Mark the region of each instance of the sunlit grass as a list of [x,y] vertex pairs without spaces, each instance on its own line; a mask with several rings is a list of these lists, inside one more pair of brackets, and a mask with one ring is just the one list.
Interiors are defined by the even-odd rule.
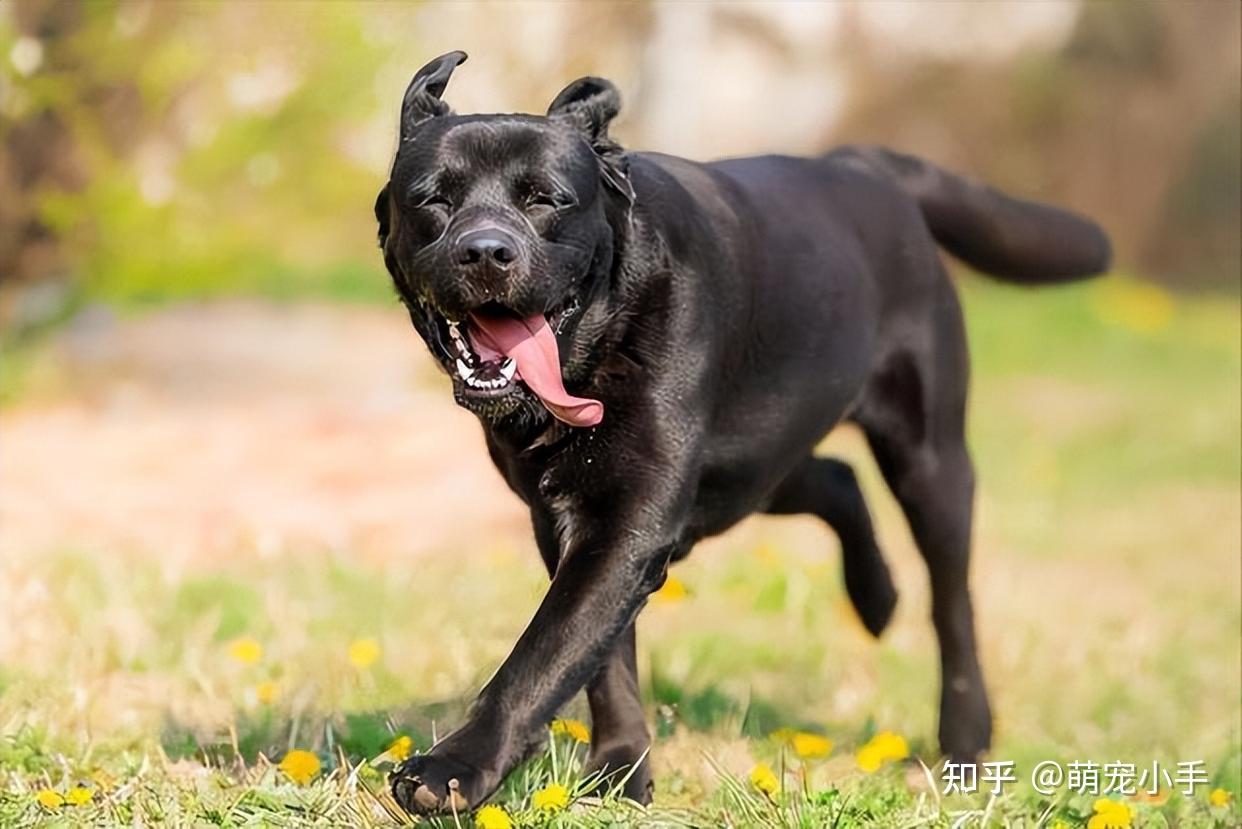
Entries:
[[[383,583],[355,594],[343,558],[307,555],[229,566],[212,576],[214,601],[204,602],[196,589],[175,589],[151,561],[104,567],[83,555],[68,554],[11,568],[9,584],[25,596],[41,584],[48,602],[29,607],[39,622],[9,636],[14,659],[4,673],[0,718],[8,735],[0,756],[9,791],[0,805],[4,825],[71,810],[93,820],[244,821],[254,820],[388,825],[397,818],[384,786],[384,774],[404,751],[423,749],[462,715],[464,699],[486,678],[536,600],[541,574],[514,558],[501,573],[441,560],[390,564]],[[609,826],[609,820],[694,825],[798,826],[942,823],[987,803],[941,799],[925,780],[921,762],[934,767],[933,663],[920,618],[901,623],[891,639],[873,645],[844,611],[835,573],[811,556],[784,554],[772,563],[741,542],[711,551],[715,560],[686,567],[687,598],[650,608],[644,622],[644,669],[659,738],[653,751],[660,807],[652,812],[575,796],[564,815],[533,807],[531,797],[554,783],[581,795],[586,789],[578,775],[589,732],[576,719],[557,723],[551,752],[509,780],[496,802],[521,825]],[[1029,767],[1039,759],[1148,759],[1154,750],[1165,763],[1199,756],[1215,774],[1212,785],[1237,791],[1236,733],[1229,721],[1228,633],[1222,624],[1215,640],[1198,640],[1199,655],[1150,667],[1133,655],[1102,657],[1081,683],[1015,688],[1000,677],[1001,739],[996,753]],[[993,806],[994,815],[1028,815],[1048,809],[1071,817],[1085,806],[1076,799],[1043,802],[1022,786]],[[357,660],[360,606],[366,598],[385,608],[375,619],[373,659]],[[34,797],[42,788],[65,794],[79,785],[96,792],[88,803],[49,810]],[[1034,676],[1060,683],[1054,643],[1026,651]],[[1212,816],[1205,789],[1199,799],[1161,805],[1174,816]],[[1019,608],[1008,623],[1019,641],[1030,641],[1040,621]],[[488,597],[484,615],[475,603],[429,602],[426,584],[453,595]],[[756,763],[766,764],[780,785],[764,792],[748,778]],[[1221,683],[1195,691],[1196,700],[1168,698],[1166,690],[1205,681]],[[871,762],[872,746],[901,746]],[[1065,636],[1066,626],[1056,623],[1044,636]]]

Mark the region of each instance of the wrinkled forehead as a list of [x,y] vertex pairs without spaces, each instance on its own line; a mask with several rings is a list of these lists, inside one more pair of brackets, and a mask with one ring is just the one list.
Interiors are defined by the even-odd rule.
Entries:
[[570,127],[541,116],[475,116],[439,118],[424,125],[412,139],[399,148],[392,179],[402,186],[416,188],[423,185],[467,182],[485,177],[512,180],[535,177],[547,177],[581,192],[594,188],[598,177],[598,168],[592,151],[583,139]]

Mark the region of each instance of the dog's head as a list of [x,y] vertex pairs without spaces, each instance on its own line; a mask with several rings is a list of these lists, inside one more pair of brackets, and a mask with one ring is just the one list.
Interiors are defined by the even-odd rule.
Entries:
[[553,100],[546,115],[455,115],[441,98],[451,73],[467,56],[457,51],[435,59],[416,73],[403,98],[399,145],[390,178],[374,204],[385,263],[421,337],[453,380],[457,402],[493,423],[516,413],[543,418],[548,412],[573,426],[592,426],[602,418],[602,403],[568,394],[562,381],[583,382],[583,366],[572,364],[581,348],[569,348],[587,307],[605,290],[613,255],[615,231],[633,200],[624,153],[607,135],[608,124],[619,110],[619,93],[609,81],[587,77],[570,84]]

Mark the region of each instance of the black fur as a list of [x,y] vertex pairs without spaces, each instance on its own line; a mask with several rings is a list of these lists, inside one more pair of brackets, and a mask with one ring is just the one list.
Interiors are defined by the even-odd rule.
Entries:
[[[582,78],[557,96],[547,115],[451,115],[439,99],[449,74],[465,56],[454,52],[420,72],[406,95],[398,155],[376,208],[386,265],[420,335],[451,375],[453,362],[445,325],[483,307],[524,315],[546,312],[556,324],[566,388],[605,402],[604,421],[592,429],[571,428],[555,421],[521,382],[499,394],[479,395],[454,378],[457,399],[480,416],[490,455],[512,489],[528,504],[539,549],[552,578],[548,593],[512,653],[478,697],[468,720],[425,755],[410,759],[392,777],[400,804],[417,813],[479,805],[517,763],[541,746],[549,719],[585,686],[595,729],[592,763],[613,772],[636,763],[648,745],[634,659],[634,622],[647,597],[694,544],[755,512],[815,514],[841,537],[847,592],[869,631],[881,633],[897,599],[854,474],[842,461],[811,456],[822,436],[845,419],[861,425],[929,567],[942,670],[940,742],[947,755],[971,762],[990,745],[991,717],[976,652],[968,587],[973,473],[964,438],[968,364],[960,307],[935,243],[998,276],[1030,284],[1086,277],[1108,267],[1108,240],[1092,222],[1056,208],[1017,200],[909,157],[874,148],[845,148],[817,158],[766,156],[701,164],[655,153],[626,153],[607,133],[619,106],[617,90],[604,79]],[[451,256],[458,239],[481,228],[504,235],[517,254],[505,268],[465,266]],[[632,773],[625,791],[640,801],[651,797],[646,763]]]

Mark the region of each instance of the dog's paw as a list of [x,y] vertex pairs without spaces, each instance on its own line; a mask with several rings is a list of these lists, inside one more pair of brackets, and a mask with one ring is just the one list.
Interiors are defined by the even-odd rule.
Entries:
[[886,564],[877,552],[861,560],[847,560],[844,569],[844,578],[847,592],[864,626],[872,636],[879,638],[891,619],[899,597]]
[[586,766],[587,777],[598,775],[598,781],[594,787],[596,793],[602,793],[619,786],[621,795],[642,805],[650,804],[653,796],[653,783],[650,772],[649,759],[645,754],[647,746],[637,747],[618,745],[609,747],[596,746],[589,757]]
[[391,774],[390,781],[393,795],[399,805],[411,814],[426,815],[441,813],[467,813],[478,804],[480,797],[477,789],[478,771],[465,763],[431,753],[409,758]]

